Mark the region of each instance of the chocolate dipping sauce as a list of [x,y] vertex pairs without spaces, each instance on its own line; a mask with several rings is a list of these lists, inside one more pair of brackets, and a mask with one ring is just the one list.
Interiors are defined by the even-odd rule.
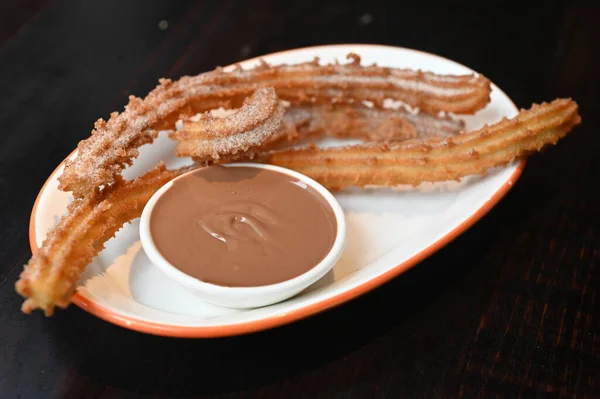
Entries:
[[247,167],[209,166],[179,178],[157,201],[150,216],[150,230],[155,246],[166,260],[181,271],[202,281],[223,286],[245,287],[266,285],[282,282],[302,274],[317,265],[332,248],[337,232],[337,223],[332,209],[323,197],[311,187],[286,174],[270,170]]

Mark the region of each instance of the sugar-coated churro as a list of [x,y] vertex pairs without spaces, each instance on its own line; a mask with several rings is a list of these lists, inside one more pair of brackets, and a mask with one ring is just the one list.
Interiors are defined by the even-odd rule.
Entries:
[[555,143],[580,123],[577,104],[569,99],[558,99],[552,102],[534,106],[530,109],[519,113],[515,118],[503,120],[495,124],[451,138],[443,139],[418,140],[395,144],[364,144],[346,147],[326,148],[306,148],[286,150],[262,155],[257,161],[289,168],[300,172],[333,189],[340,189],[350,186],[363,186],[370,185],[391,186],[403,184],[417,185],[424,182],[455,180],[468,175],[484,173],[489,168],[505,165],[516,158],[541,149],[545,145]]

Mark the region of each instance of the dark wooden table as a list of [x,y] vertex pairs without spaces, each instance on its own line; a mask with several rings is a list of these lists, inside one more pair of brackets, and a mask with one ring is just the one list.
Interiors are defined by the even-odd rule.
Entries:
[[[600,8],[595,1],[527,1],[495,8],[483,1],[367,2],[346,4],[320,1],[278,2],[57,1],[25,0],[3,4],[0,9],[0,288],[0,398],[241,397],[260,398],[465,397],[600,397],[600,131],[600,44]],[[39,312],[26,317],[19,310],[21,301],[12,287],[29,255],[28,219],[35,196],[50,172],[90,131],[94,120],[124,106],[128,94],[145,95],[160,78],[194,74],[260,54],[302,46],[347,42],[379,43],[414,48],[450,57],[488,75],[522,107],[560,96],[571,96],[580,103],[584,124],[559,145],[531,158],[519,183],[497,207],[464,235],[426,261],[382,287],[350,303],[295,324],[247,336],[212,340],[188,340],[161,338],[132,332],[99,320],[74,306],[47,320]]]

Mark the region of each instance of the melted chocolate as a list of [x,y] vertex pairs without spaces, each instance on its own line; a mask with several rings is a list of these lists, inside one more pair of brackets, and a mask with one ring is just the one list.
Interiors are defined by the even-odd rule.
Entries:
[[223,286],[258,286],[281,282],[295,277],[307,271],[318,264],[332,248],[337,232],[337,223],[332,209],[323,197],[311,187],[283,173],[249,167],[234,167],[212,166],[201,169],[176,180],[173,184],[157,201],[150,217],[150,228],[154,243],[165,259],[181,271],[202,281]]

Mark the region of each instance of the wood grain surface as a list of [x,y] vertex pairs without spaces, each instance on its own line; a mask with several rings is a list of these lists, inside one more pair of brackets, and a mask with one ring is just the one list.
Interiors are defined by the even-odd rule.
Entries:
[[[515,3],[471,1],[386,2],[264,1],[65,1],[9,1],[0,7],[0,340],[0,398],[151,398],[174,397],[266,398],[376,398],[600,397],[600,101],[600,44],[600,2],[547,0]],[[210,340],[180,340],[139,334],[106,323],[73,306],[48,320],[38,313],[26,316],[19,311],[21,300],[13,288],[22,266],[29,259],[28,220],[35,196],[50,172],[90,131],[95,120],[123,107],[129,94],[144,95],[163,77],[177,78],[266,53],[303,46],[352,42],[396,45],[437,53],[481,71],[506,91],[520,107],[561,96],[572,97],[580,103],[583,125],[558,145],[531,158],[518,184],[488,215],[450,245],[405,274],[357,300],[298,323],[242,337]]]

